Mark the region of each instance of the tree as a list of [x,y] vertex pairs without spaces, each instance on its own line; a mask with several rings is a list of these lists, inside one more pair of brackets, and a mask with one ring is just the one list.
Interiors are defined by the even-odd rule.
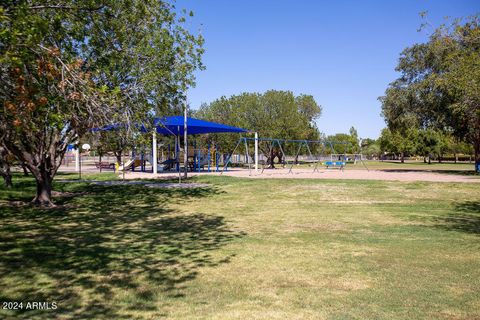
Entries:
[[357,130],[352,126],[349,130],[349,134],[342,133],[338,133],[334,135],[327,136],[326,140],[332,143],[333,152],[339,154],[347,153],[354,154],[360,152],[360,141]]
[[403,132],[391,130],[387,128],[382,130],[379,140],[380,149],[385,152],[389,152],[399,154],[401,163],[404,163],[404,159],[406,154],[411,154],[415,152],[417,145],[418,132],[415,128],[411,128]]
[[9,156],[7,151],[4,147],[0,146],[0,174],[4,180],[5,185],[8,189],[12,187],[12,178],[11,174],[10,167],[11,166]]
[[361,153],[364,154],[373,158],[377,158],[378,159],[380,157],[381,149],[379,144],[377,140],[369,138],[364,138],[361,142]]
[[295,102],[297,106],[299,113],[307,120],[312,123],[320,117],[322,112],[322,107],[315,101],[313,96],[311,95],[300,94],[299,96],[295,97]]
[[424,156],[424,162],[427,162],[428,158],[428,164],[432,164],[431,163],[432,154],[438,153],[439,147],[439,138],[438,134],[435,130],[431,129],[426,129],[424,130],[420,130],[418,136],[418,142],[416,150],[418,154]]
[[[213,121],[219,121],[225,124],[246,128],[259,133],[259,137],[270,138],[304,140],[318,140],[319,132],[314,121],[321,115],[322,108],[315,101],[312,96],[306,95],[295,96],[289,91],[282,91],[270,90],[262,94],[258,93],[244,93],[228,97],[222,97],[209,104],[202,105],[195,115],[200,118]],[[274,159],[278,158],[281,163],[284,156],[278,146],[263,143],[258,146],[265,156],[270,166],[274,168]],[[221,134],[223,135],[210,135],[209,139],[213,140],[225,150],[232,150],[238,139],[238,135]],[[296,152],[294,145],[284,146],[284,152]]]
[[0,110],[0,132],[4,138],[4,146],[31,171],[37,182],[37,192],[33,202],[38,205],[52,205],[51,195],[52,181],[69,144],[76,143],[90,128],[116,122],[126,123],[126,129],[134,128],[133,123],[148,123],[148,116],[165,113],[170,105],[179,106],[184,99],[184,92],[189,86],[194,85],[194,71],[202,67],[201,60],[203,39],[190,34],[182,25],[185,17],[178,17],[173,6],[165,2],[154,0],[117,1],[113,0],[85,1],[60,0],[53,6],[48,0],[34,2],[24,0],[4,4],[0,9],[0,100],[3,106]]
[[473,146],[475,153],[476,170],[480,172],[480,29],[479,18],[476,16],[468,19],[463,25],[458,19],[449,26],[438,27],[426,43],[416,44],[403,50],[396,70],[402,74],[398,79],[391,83],[384,96],[380,98],[382,102],[382,112],[390,126],[406,117],[415,120],[419,128],[424,129],[430,128],[453,133],[458,139],[469,142]]

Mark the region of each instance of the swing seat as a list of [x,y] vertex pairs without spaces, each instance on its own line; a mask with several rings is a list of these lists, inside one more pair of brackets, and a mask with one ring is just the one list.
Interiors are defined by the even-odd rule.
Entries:
[[345,166],[346,166],[346,162],[338,161],[327,161],[323,163],[326,168],[329,169],[330,167],[333,168],[338,168],[343,171]]

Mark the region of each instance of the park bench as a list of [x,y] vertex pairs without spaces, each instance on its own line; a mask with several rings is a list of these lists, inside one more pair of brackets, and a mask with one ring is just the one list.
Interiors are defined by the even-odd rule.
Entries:
[[346,162],[338,161],[327,161],[323,163],[326,168],[326,169],[333,168],[337,168],[342,171],[343,171],[345,166],[346,166]]
[[115,169],[115,165],[114,163],[104,162],[95,162],[95,164],[96,168],[101,169],[110,169],[114,170]]

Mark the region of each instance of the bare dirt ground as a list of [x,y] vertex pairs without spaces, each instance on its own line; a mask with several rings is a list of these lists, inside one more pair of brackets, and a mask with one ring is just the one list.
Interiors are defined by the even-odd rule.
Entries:
[[[337,169],[324,169],[314,173],[312,169],[293,169],[293,173],[288,173],[288,169],[266,169],[262,175],[260,169],[257,174],[253,169],[250,174],[249,169],[235,169],[223,172],[224,176],[240,177],[258,179],[272,178],[277,179],[329,179],[376,180],[413,182],[417,181],[438,182],[453,182],[480,183],[480,177],[463,175],[459,171],[459,174],[446,173],[422,171],[412,171],[404,170],[394,171],[372,170],[368,171],[364,170],[349,170],[341,171]],[[125,179],[165,179],[178,177],[178,173],[161,173],[154,175],[151,173],[133,172],[129,172],[125,174]],[[203,172],[199,173],[188,173],[189,176],[194,176],[209,175],[218,176],[222,174],[218,172]]]

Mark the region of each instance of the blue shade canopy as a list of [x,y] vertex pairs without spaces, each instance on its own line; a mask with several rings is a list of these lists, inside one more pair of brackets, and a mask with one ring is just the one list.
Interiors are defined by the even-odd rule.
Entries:
[[[248,132],[250,131],[245,129],[221,124],[197,119],[188,117],[187,120],[187,135],[197,134],[218,133],[223,133],[230,132],[237,133]],[[156,128],[157,133],[164,135],[184,135],[184,116],[169,116],[167,117],[154,118],[154,124]]]

